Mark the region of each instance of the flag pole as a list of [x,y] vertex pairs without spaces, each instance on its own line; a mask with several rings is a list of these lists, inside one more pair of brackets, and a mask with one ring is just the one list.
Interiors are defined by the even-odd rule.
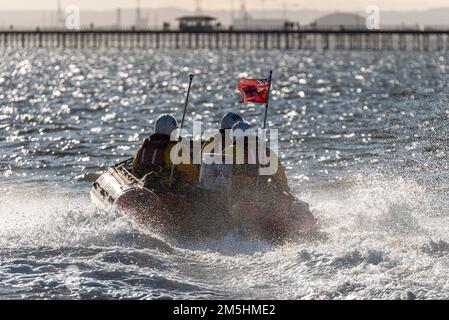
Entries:
[[[271,90],[272,76],[273,71],[271,69],[270,72],[268,80],[268,84],[267,101],[265,107],[264,119],[263,124],[263,130],[267,129],[266,128],[267,119],[269,103],[270,93]],[[258,188],[260,184],[260,158],[259,160],[258,167],[257,186]],[[264,151],[266,155],[266,150],[264,150]],[[265,144],[266,143],[262,144],[265,145]]]
[[267,101],[265,107],[265,112],[263,125],[263,129],[266,129],[267,116],[268,112],[269,100],[271,88],[272,76],[272,70],[270,70],[270,74],[268,80],[269,87],[268,85]]
[[[183,114],[181,122],[180,130],[178,140],[178,144],[176,145],[177,149],[177,154],[179,151],[179,144],[181,141],[182,134],[184,123],[187,107],[188,105],[191,88],[192,83],[194,76],[194,74],[189,74],[189,83],[186,97],[184,107]],[[169,184],[169,189],[171,189],[173,180],[175,164],[173,162],[172,165]]]

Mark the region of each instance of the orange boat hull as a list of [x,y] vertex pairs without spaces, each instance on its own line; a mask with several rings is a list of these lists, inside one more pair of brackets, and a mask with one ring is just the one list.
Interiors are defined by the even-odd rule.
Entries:
[[92,199],[99,207],[105,209],[116,208],[132,216],[137,222],[150,226],[152,230],[183,238],[220,237],[228,232],[236,230],[248,238],[266,239],[275,242],[279,242],[310,234],[316,229],[316,221],[311,213],[307,204],[295,199],[291,194],[283,193],[272,198],[274,193],[262,194],[255,192],[230,196],[235,201],[231,204],[226,193],[214,192],[198,189],[185,195],[181,195],[169,193],[157,194],[144,186],[142,182],[134,177],[124,168],[110,167],[93,185],[91,192]]

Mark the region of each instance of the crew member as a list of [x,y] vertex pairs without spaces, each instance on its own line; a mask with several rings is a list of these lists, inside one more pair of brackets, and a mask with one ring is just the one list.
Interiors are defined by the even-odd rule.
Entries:
[[[278,167],[274,168],[275,172],[273,175],[260,175],[260,167],[265,165],[259,163],[258,146],[259,142],[257,137],[248,131],[252,128],[246,121],[238,121],[232,128],[234,139],[233,144],[225,149],[224,154],[232,156],[233,162],[233,184],[236,190],[242,190],[253,189],[257,187],[266,187],[272,184],[279,191],[289,191],[288,180],[285,173],[285,169],[275,154],[270,148],[266,147],[266,155],[270,162],[277,158]],[[239,163],[239,152],[243,151],[243,163]],[[243,150],[239,150],[240,146],[243,146]],[[252,144],[250,139],[254,139]],[[269,163],[264,166],[269,166]]]
[[232,130],[233,125],[240,121],[244,121],[241,116],[233,112],[228,112],[222,118],[219,132],[204,142],[202,148],[202,152],[209,153],[220,153],[232,143],[232,138],[230,133]]
[[[134,158],[132,166],[132,171],[135,176],[140,179],[151,172],[155,172],[161,177],[163,185],[166,189],[169,185],[169,181],[172,167],[171,154],[171,150],[178,143],[175,141],[171,141],[170,138],[173,131],[178,127],[176,119],[171,114],[163,114],[157,118],[154,127],[154,132],[150,137],[145,139],[142,145],[137,152]],[[191,164],[180,164],[175,166],[175,177],[174,181],[176,186],[180,186],[186,183],[191,183],[197,179],[198,175],[198,171],[197,167]]]

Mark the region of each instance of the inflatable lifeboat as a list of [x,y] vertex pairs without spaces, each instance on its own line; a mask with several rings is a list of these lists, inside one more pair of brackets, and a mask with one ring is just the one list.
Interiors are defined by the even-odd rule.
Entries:
[[111,167],[94,182],[90,192],[92,200],[102,210],[117,209],[132,216],[137,222],[148,226],[154,231],[158,231],[182,239],[195,239],[207,237],[218,238],[230,232],[236,232],[247,238],[283,242],[287,240],[311,235],[315,231],[316,221],[309,209],[308,204],[297,199],[288,192],[279,192],[275,190],[255,192],[239,192],[239,197],[229,197],[232,181],[232,165],[201,165],[199,185],[191,186],[185,186],[182,191],[172,192],[162,190],[157,174],[152,172],[140,180],[131,173],[132,158]]

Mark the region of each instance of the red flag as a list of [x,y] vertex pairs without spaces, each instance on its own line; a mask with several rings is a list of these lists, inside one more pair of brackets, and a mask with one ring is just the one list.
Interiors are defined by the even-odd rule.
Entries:
[[268,79],[256,80],[258,79],[249,79],[241,78],[238,84],[237,88],[242,94],[244,98],[240,102],[267,103],[268,101],[269,90],[270,84]]

